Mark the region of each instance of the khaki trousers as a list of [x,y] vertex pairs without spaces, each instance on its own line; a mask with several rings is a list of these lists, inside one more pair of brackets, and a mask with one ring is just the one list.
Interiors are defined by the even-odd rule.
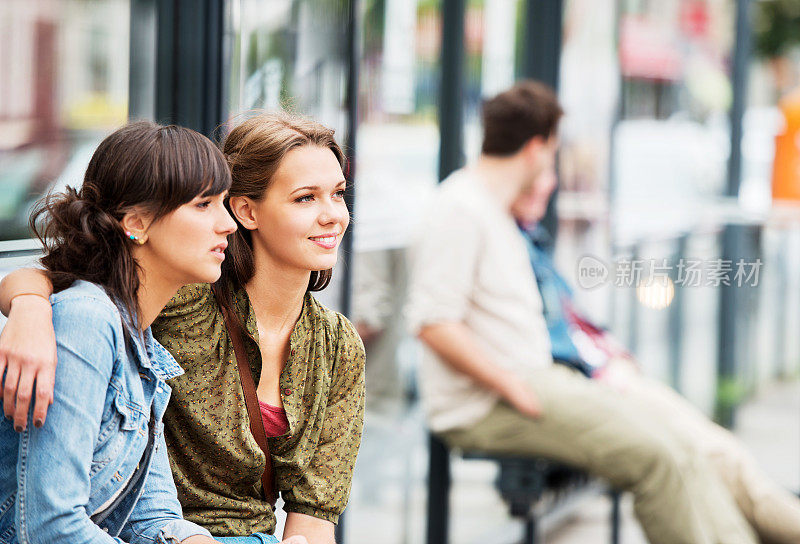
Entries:
[[650,542],[654,544],[732,544],[757,543],[758,539],[731,492],[705,456],[699,454],[689,433],[681,431],[683,412],[691,414],[685,417],[705,419],[684,406],[680,415],[662,407],[677,401],[664,393],[656,403],[644,390],[631,394],[621,393],[559,365],[535,371],[530,384],[542,405],[542,415],[535,419],[525,417],[504,402],[499,402],[489,415],[471,427],[442,433],[442,438],[452,446],[492,453],[541,456],[579,467],[606,480],[613,486],[633,492],[635,512]]
[[713,466],[734,498],[740,510],[757,533],[762,543],[777,544],[789,544],[800,543],[800,499],[775,483],[761,470],[752,456],[732,433],[712,421],[667,385],[637,375],[622,394],[640,404],[646,404],[657,420],[666,422],[673,434],[678,435]]

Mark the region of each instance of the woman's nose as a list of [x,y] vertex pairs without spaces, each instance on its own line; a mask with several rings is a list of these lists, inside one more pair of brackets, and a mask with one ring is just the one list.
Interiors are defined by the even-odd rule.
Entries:
[[222,207],[220,214],[218,225],[219,225],[219,231],[227,235],[232,233],[236,231],[237,227],[235,222],[225,207]]
[[327,201],[324,205],[320,213],[319,220],[320,224],[343,223],[346,227],[349,222],[349,213],[346,205],[342,202]]

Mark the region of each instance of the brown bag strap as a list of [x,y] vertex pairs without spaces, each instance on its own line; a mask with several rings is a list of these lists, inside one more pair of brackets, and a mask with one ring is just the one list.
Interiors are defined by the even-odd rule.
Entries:
[[215,288],[214,293],[223,315],[224,321],[233,346],[250,423],[250,429],[256,441],[266,457],[265,468],[261,478],[264,496],[274,508],[278,496],[272,460],[260,410],[255,385],[247,358],[246,351],[243,339],[244,335],[239,319],[231,315],[231,311],[222,301]]

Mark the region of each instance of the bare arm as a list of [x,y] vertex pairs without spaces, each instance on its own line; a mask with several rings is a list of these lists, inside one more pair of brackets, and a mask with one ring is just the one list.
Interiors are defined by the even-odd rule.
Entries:
[[24,430],[32,397],[35,393],[33,420],[35,425],[40,426],[44,424],[48,407],[52,404],[56,361],[56,346],[52,320],[52,312],[48,298],[52,291],[52,285],[43,271],[35,269],[22,269],[10,273],[0,283],[0,311],[9,318],[0,336],[0,378],[5,374],[0,391],[3,399],[3,409],[6,417],[13,418],[15,427],[19,431]]
[[459,322],[443,322],[423,326],[419,333],[420,339],[438,355],[443,361],[454,369],[469,376],[477,383],[485,388],[495,392],[505,399],[520,412],[531,417],[540,415],[540,405],[533,390],[515,374],[494,364],[475,341],[467,326]]
[[49,298],[53,291],[52,285],[44,271],[37,269],[27,268],[13,271],[3,278],[0,282],[0,311],[4,315],[8,317],[11,309],[11,304],[13,299],[19,296],[29,295],[37,295],[45,298]]
[[295,512],[289,512],[287,518],[284,530],[283,536],[289,544],[295,544],[290,538],[296,538],[301,535],[306,538],[309,544],[335,544],[334,533],[334,523],[308,515]]

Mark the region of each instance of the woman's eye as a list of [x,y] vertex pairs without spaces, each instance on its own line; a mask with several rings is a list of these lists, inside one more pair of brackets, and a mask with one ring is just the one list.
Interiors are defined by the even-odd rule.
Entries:
[[294,201],[298,202],[309,202],[313,200],[313,195],[309,194],[308,195],[304,195],[299,197]]
[[202,201],[197,204],[197,207],[203,209],[207,208],[210,206],[211,202],[210,200],[204,200],[206,201]]
[[337,191],[333,194],[338,198],[344,198],[345,194],[345,189],[341,189]]

